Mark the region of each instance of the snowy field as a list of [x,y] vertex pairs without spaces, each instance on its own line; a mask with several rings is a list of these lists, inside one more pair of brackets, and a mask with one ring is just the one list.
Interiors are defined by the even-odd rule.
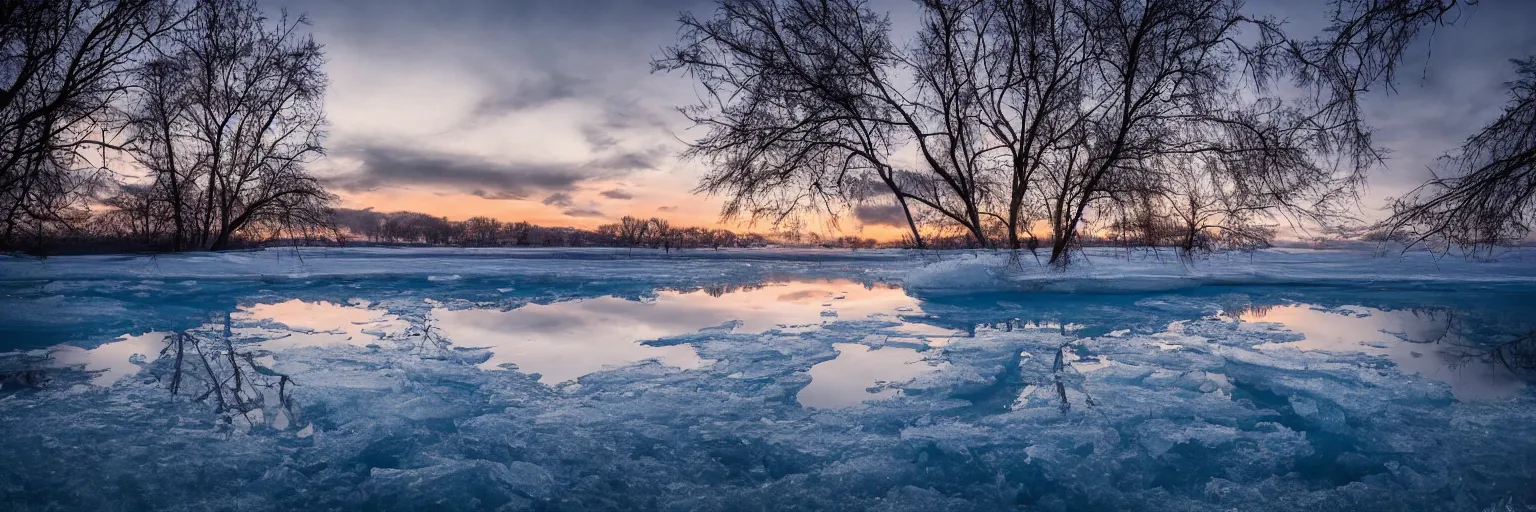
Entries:
[[1187,265],[1164,254],[1093,250],[1069,272],[1051,272],[1027,254],[887,251],[686,251],[348,248],[176,255],[0,258],[0,510],[1298,510],[1533,510],[1536,492],[1536,249],[1505,252],[1488,262],[1415,253],[1289,250],[1215,256]]

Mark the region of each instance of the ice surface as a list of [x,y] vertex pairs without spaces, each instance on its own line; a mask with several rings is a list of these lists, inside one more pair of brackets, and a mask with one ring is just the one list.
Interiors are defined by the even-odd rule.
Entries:
[[1536,283],[1536,249],[1508,249],[1492,261],[1479,261],[1423,251],[1377,253],[1357,250],[1280,249],[1215,255],[1191,265],[1181,264],[1169,253],[1128,252],[1106,249],[1087,250],[1078,257],[1077,264],[1062,272],[1036,262],[1027,253],[1020,257],[1004,253],[978,254],[974,257],[948,257],[904,276],[906,288],[927,290],[931,293],[974,293],[985,290],[1118,293],[1166,291],[1213,285],[1308,285],[1315,284],[1413,288],[1526,287]]
[[136,257],[78,257],[0,261],[0,461],[0,502],[6,510],[1434,510],[1522,510],[1536,503],[1536,399],[1530,386],[1536,260],[1520,250],[1487,262],[1345,252],[1275,251],[1183,263],[1148,253],[1089,251],[1086,265],[1062,274],[1000,254],[881,251],[685,251],[542,250],[330,249]]
[[[255,324],[271,323],[289,331],[262,343],[262,347],[271,350],[307,346],[334,344],[349,344],[364,346],[374,343],[383,335],[404,330],[409,324],[384,311],[366,308],[367,302],[348,305],[334,304],[326,301],[308,302],[296,299],[275,303],[260,303],[241,307],[231,315],[236,321]],[[254,335],[261,331],[247,331]]]

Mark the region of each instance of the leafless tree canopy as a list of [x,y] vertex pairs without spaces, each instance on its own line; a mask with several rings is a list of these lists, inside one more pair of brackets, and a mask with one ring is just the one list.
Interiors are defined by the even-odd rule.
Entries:
[[[320,47],[304,32],[305,20],[268,19],[254,0],[26,0],[0,2],[0,109],[0,246],[19,249],[53,235],[71,235],[80,229],[173,250],[225,248],[238,241],[308,234],[329,222],[326,206],[331,197],[303,167],[322,153],[325,121],[321,101],[326,83]],[[100,215],[88,216],[93,205]]]
[[48,231],[74,227],[86,213],[87,199],[104,174],[101,158],[92,158],[111,146],[112,136],[122,117],[117,105],[129,94],[133,84],[131,72],[153,40],[164,36],[182,20],[170,0],[0,0],[0,247],[14,247],[36,242]]
[[322,154],[325,119],[321,104],[325,83],[320,46],[301,32],[306,20],[267,19],[253,1],[207,1],[197,3],[187,24],[170,38],[163,52],[140,69],[138,75],[144,90],[135,103],[131,122],[136,160],[154,174],[155,186],[169,210],[173,250],[192,248],[223,249],[236,237],[256,238],[326,224],[329,195],[303,166]]
[[[905,212],[914,242],[923,243],[916,220],[924,212],[963,229],[980,246],[1035,244],[1034,222],[1049,225],[1052,263],[1064,264],[1089,219],[1122,217],[1132,209],[1183,219],[1192,240],[1214,230],[1254,238],[1270,213],[1323,217],[1343,211],[1366,165],[1323,165],[1327,161],[1369,162],[1370,144],[1345,143],[1326,119],[1354,101],[1321,88],[1313,101],[1283,102],[1270,91],[1277,78],[1299,70],[1312,74],[1294,79],[1310,84],[1325,83],[1300,57],[1314,51],[1284,39],[1277,23],[1245,16],[1236,0],[976,0],[920,3],[922,28],[903,44],[893,41],[888,19],[857,0],[721,0],[712,19],[683,16],[681,40],[654,62],[657,69],[683,71],[703,85],[702,102],[683,111],[710,131],[685,154],[713,165],[699,189],[726,197],[724,216],[778,221],[807,209],[834,216],[861,201],[893,201]],[[1244,29],[1258,36],[1244,45]]]
[[1393,216],[1385,223],[1392,232],[1409,236],[1413,242],[1437,242],[1463,246],[1485,247],[1518,242],[1529,235],[1531,222],[1536,214],[1536,56],[1515,61],[1519,77],[1510,84],[1510,101],[1500,116],[1464,142],[1457,152],[1442,158],[1440,174],[1412,193],[1396,201]]
[[[1488,247],[1519,242],[1529,235],[1531,218],[1536,212],[1536,113],[1536,56],[1513,61],[1517,78],[1509,83],[1509,101],[1503,113],[1439,162],[1439,169],[1427,183],[1391,204],[1392,215],[1374,230],[1385,239],[1406,241],[1412,244],[1432,243],[1441,246]],[[1369,145],[1369,132],[1360,119],[1357,96],[1373,87],[1392,88],[1405,50],[1425,32],[1454,24],[1475,0],[1333,0],[1331,24],[1325,36],[1291,44],[1288,55],[1297,70],[1297,84],[1310,87],[1333,100],[1323,103],[1323,118],[1340,128],[1340,142]]]

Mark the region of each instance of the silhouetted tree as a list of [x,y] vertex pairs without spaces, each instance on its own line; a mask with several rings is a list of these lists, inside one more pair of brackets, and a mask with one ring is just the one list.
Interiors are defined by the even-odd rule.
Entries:
[[[1301,69],[1274,22],[1243,15],[1236,0],[981,0],[921,2],[922,26],[908,45],[891,42],[888,20],[858,0],[721,0],[712,20],[683,16],[681,40],[655,61],[656,69],[684,71],[704,85],[701,103],[684,111],[709,131],[684,154],[713,164],[698,189],[727,196],[723,217],[772,218],[777,224],[800,210],[813,209],[835,215],[852,202],[869,199],[872,184],[883,184],[904,212],[915,244],[924,245],[914,209],[926,210],[963,231],[974,246],[1023,246],[1028,224],[1041,217],[1051,226],[1052,263],[1064,266],[1088,215],[1150,190],[1179,159],[1206,159],[1195,171],[1229,174],[1215,180],[1252,188],[1246,208],[1321,218],[1342,211],[1338,204],[1361,179],[1365,165],[1326,169],[1312,158],[1343,151],[1356,158],[1361,147],[1337,144],[1339,137],[1314,118],[1323,101],[1286,104],[1271,94],[1275,76]],[[1244,27],[1254,27],[1260,37],[1253,44],[1237,44]],[[914,164],[897,165],[901,152],[914,154]]]
[[1442,173],[1410,194],[1397,200],[1393,206],[1393,215],[1385,223],[1390,231],[1411,237],[1410,243],[1419,243],[1433,239],[1456,245],[1481,247],[1518,242],[1530,234],[1532,221],[1536,216],[1536,56],[1515,62],[1519,76],[1511,85],[1510,102],[1499,117],[1466,140],[1457,152],[1442,159]]
[[499,239],[503,234],[503,227],[501,222],[493,218],[478,215],[463,222],[464,242],[480,246],[488,246],[497,245]]
[[122,122],[117,106],[132,88],[130,74],[146,49],[182,21],[172,0],[23,0],[0,2],[0,247],[16,247],[25,230],[39,245],[49,229],[69,228],[84,218],[86,204],[102,173],[105,158],[92,151],[118,147],[113,135]]
[[199,0],[187,23],[139,74],[144,86],[134,114],[135,153],[140,164],[151,171],[174,212],[173,250],[191,247],[216,250],[225,248],[247,231],[278,232],[325,224],[330,196],[303,166],[323,153],[324,117],[322,101],[326,82],[320,46],[300,29],[308,22],[303,18],[270,20],[252,0]]

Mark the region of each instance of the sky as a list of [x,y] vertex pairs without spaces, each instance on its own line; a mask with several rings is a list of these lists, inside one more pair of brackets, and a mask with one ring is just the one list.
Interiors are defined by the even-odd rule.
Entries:
[[[706,18],[713,9],[712,1],[678,0],[279,0],[277,6],[309,17],[314,37],[325,46],[330,85],[325,102],[329,119],[328,155],[310,166],[341,198],[342,207],[418,211],[457,220],[479,215],[551,226],[594,227],[626,215],[663,217],[681,225],[718,226],[719,199],[693,194],[702,164],[677,159],[686,142],[701,135],[675,110],[696,100],[696,87],[685,75],[650,72],[650,60],[677,37],[677,17],[686,10]],[[1496,116],[1507,99],[1505,83],[1515,77],[1508,59],[1536,54],[1536,35],[1528,21],[1536,18],[1536,0],[1485,0],[1463,11],[1455,26],[1439,30],[1410,49],[1396,90],[1371,92],[1365,100],[1366,117],[1377,130],[1377,142],[1390,150],[1388,163],[1373,172],[1358,212],[1365,218],[1377,217],[1387,199],[1407,192],[1425,180],[1435,160]],[[1249,0],[1251,11],[1285,19],[1295,33],[1316,33],[1326,11],[1324,0]],[[865,210],[838,224],[845,233],[880,238],[899,237],[900,229],[883,224],[887,212]],[[890,10],[898,37],[915,18],[913,3],[903,0],[877,0],[875,7]]]

